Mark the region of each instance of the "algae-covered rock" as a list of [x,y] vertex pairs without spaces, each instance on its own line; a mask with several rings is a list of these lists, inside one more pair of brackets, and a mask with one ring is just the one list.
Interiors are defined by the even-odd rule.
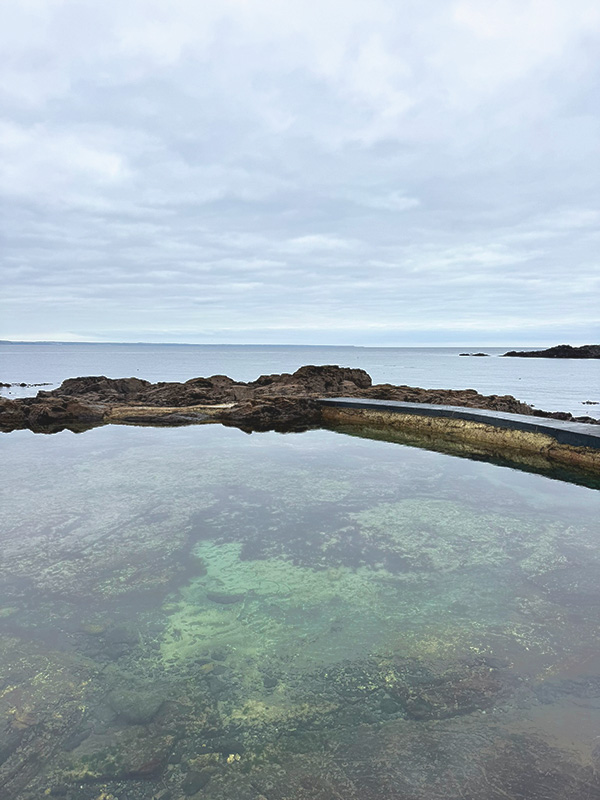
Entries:
[[172,736],[154,733],[143,727],[132,727],[103,736],[90,736],[80,747],[73,751],[66,767],[55,774],[54,778],[55,784],[66,786],[83,782],[112,780],[122,778],[147,778],[159,774],[166,766],[174,740]]
[[152,690],[120,688],[116,688],[109,693],[107,701],[110,708],[123,720],[131,725],[143,725],[148,723],[156,716],[164,702],[165,698],[162,693]]
[[244,593],[229,593],[225,592],[209,591],[207,594],[207,599],[215,603],[223,605],[228,605],[241,602],[245,597]]

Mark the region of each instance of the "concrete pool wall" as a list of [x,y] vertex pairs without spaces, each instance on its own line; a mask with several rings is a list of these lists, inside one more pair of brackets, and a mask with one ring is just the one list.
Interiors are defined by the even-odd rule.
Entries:
[[520,454],[600,474],[600,426],[464,407],[339,397],[319,399],[324,422],[335,424],[368,426],[386,430],[413,433],[422,437],[463,444],[467,449],[492,455]]

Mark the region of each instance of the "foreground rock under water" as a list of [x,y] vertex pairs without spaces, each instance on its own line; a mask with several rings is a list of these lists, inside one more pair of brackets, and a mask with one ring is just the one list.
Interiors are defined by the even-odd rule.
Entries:
[[224,375],[193,378],[183,383],[173,382],[152,383],[138,378],[111,379],[103,376],[82,377],[65,380],[60,387],[52,391],[39,391],[36,397],[15,399],[0,398],[0,430],[30,429],[37,432],[55,432],[66,429],[78,431],[113,422],[156,425],[182,425],[211,419],[249,431],[299,431],[320,425],[321,411],[316,398],[340,396],[459,406],[590,423],[599,422],[591,417],[574,417],[568,412],[542,412],[510,395],[481,395],[475,390],[426,389],[404,385],[374,384],[367,371],[330,365],[320,366],[307,365],[292,373],[263,375],[253,382],[238,382]]

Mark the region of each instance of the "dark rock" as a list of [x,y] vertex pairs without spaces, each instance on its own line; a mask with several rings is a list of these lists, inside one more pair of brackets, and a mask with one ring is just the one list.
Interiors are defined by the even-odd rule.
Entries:
[[36,432],[55,432],[67,429],[76,430],[102,423],[104,417],[105,409],[97,404],[77,399],[48,398],[41,400],[37,398],[24,398],[13,400],[0,397],[0,428],[6,431],[26,428]]
[[425,403],[437,405],[450,405],[473,408],[479,408],[527,415],[531,415],[535,412],[530,405],[520,402],[510,395],[481,395],[475,389],[456,390],[434,389],[424,389],[416,387],[402,386],[396,386],[388,384],[382,384],[373,386],[369,389],[354,395],[368,398],[406,402]]
[[181,786],[184,796],[191,796],[197,793],[207,785],[211,778],[211,771],[204,769],[206,770],[194,771],[190,771],[186,776]]
[[263,684],[265,688],[269,689],[273,688],[278,685],[278,679],[272,676],[265,675],[263,678]]
[[139,632],[131,626],[121,625],[109,627],[103,635],[103,642],[104,646],[102,651],[104,655],[111,659],[116,660],[128,653],[139,644],[140,640]]
[[[321,366],[307,365],[290,374],[261,375],[255,382],[241,383],[222,375],[192,379],[184,383],[152,383],[136,378],[109,379],[102,375],[65,380],[57,390],[38,392],[37,397],[12,400],[0,397],[0,429],[7,431],[22,428],[48,433],[67,429],[78,431],[113,421],[155,425],[188,425],[209,419],[205,410],[194,406],[225,406],[210,415],[212,419],[248,432],[259,431],[299,432],[321,425],[321,409],[316,401],[318,397],[344,396],[468,407],[569,420],[574,418],[568,413],[539,411],[509,395],[482,395],[472,389],[456,390],[432,389],[388,384],[372,385],[370,376],[363,370],[329,365]],[[588,417],[578,417],[576,421],[600,423]],[[461,354],[479,356],[485,353]]]
[[461,356],[478,357],[489,357],[489,354],[481,352],[476,352],[478,353],[462,353],[458,354]]
[[217,737],[211,740],[204,748],[205,752],[219,753],[224,755],[237,754],[243,754],[245,751],[245,746],[240,740],[234,739]]
[[104,376],[90,376],[66,379],[59,388],[50,392],[42,391],[38,392],[38,398],[53,397],[86,397],[86,399],[104,402],[109,401],[115,401],[129,402],[133,400],[147,387],[151,386],[150,382],[136,378],[127,378],[111,379]]
[[402,711],[402,707],[400,705],[390,698],[384,698],[381,702],[380,708],[383,713],[389,715],[398,713]]
[[593,359],[600,358],[600,345],[586,345],[578,347],[574,347],[570,345],[560,345],[543,350],[535,351],[510,351],[504,354],[505,357],[553,358],[574,359]]
[[221,679],[210,674],[206,679],[206,683],[209,691],[212,696],[217,697],[227,690],[227,684]]
[[314,400],[283,397],[279,398],[265,398],[261,400],[252,400],[241,403],[230,410],[224,411],[219,417],[220,421],[225,425],[238,427],[248,432],[261,431],[300,432],[319,425],[321,418],[321,409]]
[[164,702],[164,697],[159,693],[150,691],[123,689],[115,689],[108,695],[108,705],[119,717],[129,724],[134,725],[146,725],[156,716]]

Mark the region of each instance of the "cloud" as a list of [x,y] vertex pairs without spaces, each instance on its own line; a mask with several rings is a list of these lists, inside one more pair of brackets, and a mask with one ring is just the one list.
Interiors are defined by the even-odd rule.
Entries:
[[317,341],[324,331],[337,331],[347,343],[391,339],[383,331],[499,331],[572,329],[576,323],[595,331],[600,208],[597,199],[600,10],[592,0],[497,0],[456,0],[443,4],[433,0],[309,0],[279,4],[266,0],[225,0],[219,3],[147,0],[30,0],[5,6],[0,33],[0,210],[4,220],[2,337],[40,338],[39,332],[86,338],[194,338],[260,334],[271,342],[295,329],[298,340]]

